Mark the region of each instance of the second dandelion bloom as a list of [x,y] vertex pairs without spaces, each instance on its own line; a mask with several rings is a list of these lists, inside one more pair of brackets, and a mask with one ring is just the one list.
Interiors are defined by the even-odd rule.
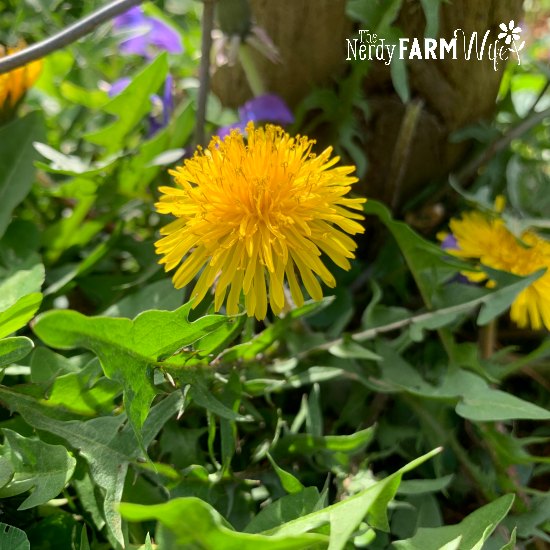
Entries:
[[[0,75],[0,121],[9,118],[13,113],[18,104],[22,99],[26,92],[34,83],[40,74],[42,67],[42,61],[38,60],[8,72]],[[17,52],[26,46],[22,41],[17,47],[9,48],[0,45],[0,58]]]
[[522,276],[526,276],[545,268],[544,274],[518,294],[511,307],[510,317],[520,328],[531,327],[537,330],[545,327],[550,331],[550,242],[532,231],[526,231],[517,237],[509,230],[504,221],[499,215],[491,215],[476,211],[463,213],[462,219],[453,219],[449,224],[453,239],[445,249],[453,255],[467,259],[473,259],[479,262],[482,271],[463,273],[472,282],[488,281],[489,286],[494,284],[483,271],[484,266]]
[[357,182],[353,166],[337,166],[339,160],[329,147],[318,155],[311,153],[314,142],[306,137],[292,137],[277,125],[255,128],[251,122],[247,128],[248,140],[236,130],[223,140],[215,136],[207,148],[199,151],[182,166],[170,172],[175,177],[176,187],[160,187],[162,195],[156,206],[160,213],[175,215],[176,219],[161,230],[162,237],[156,244],[157,252],[163,256],[160,261],[167,271],[177,268],[173,277],[175,288],[185,287],[200,273],[191,295],[197,305],[213,286],[216,312],[226,303],[227,314],[238,314],[241,295],[248,315],[261,319],[266,318],[268,303],[275,314],[280,314],[285,306],[284,284],[288,284],[294,302],[299,306],[305,301],[299,280],[313,299],[320,300],[323,296],[320,280],[330,287],[335,287],[335,279],[323,262],[323,253],[341,268],[348,270],[357,245],[350,236],[365,231],[360,223],[363,199],[347,197],[353,183]]

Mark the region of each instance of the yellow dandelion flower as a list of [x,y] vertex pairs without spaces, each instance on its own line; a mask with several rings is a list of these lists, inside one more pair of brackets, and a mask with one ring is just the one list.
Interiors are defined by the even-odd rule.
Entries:
[[[0,75],[0,112],[7,113],[11,113],[27,91],[34,83],[37,79],[42,69],[42,61],[38,60],[8,72]],[[10,48],[6,48],[0,45],[0,58],[14,53],[22,49],[26,44],[21,43],[16,47]]]
[[[491,217],[480,212],[474,211],[462,214],[462,219],[452,219],[449,225],[455,241],[455,245],[447,248],[448,252],[461,258],[478,260],[481,265],[525,277],[545,267],[547,271],[518,295],[512,304],[510,314],[512,320],[521,328],[529,326],[536,330],[546,327],[550,331],[550,243],[532,231],[526,231],[518,239],[511,233],[502,219],[497,217]],[[486,281],[488,277],[483,273],[467,272],[463,274],[474,282]],[[488,286],[494,286],[494,281],[487,280]]]
[[319,279],[330,287],[335,287],[335,279],[320,259],[323,252],[340,267],[347,270],[357,245],[346,233],[353,235],[365,231],[360,223],[363,198],[347,198],[351,185],[359,180],[350,174],[355,170],[353,166],[336,166],[340,157],[331,157],[332,147],[316,156],[311,152],[314,141],[302,136],[292,137],[276,126],[255,129],[252,122],[247,127],[248,141],[236,130],[223,140],[214,136],[206,150],[201,149],[181,166],[170,172],[175,178],[176,187],[160,187],[162,195],[156,206],[159,213],[174,215],[177,219],[161,229],[162,238],[156,243],[157,253],[163,255],[160,261],[168,271],[178,267],[173,277],[175,288],[183,288],[203,269],[192,293],[195,306],[203,299],[210,288],[215,286],[215,311],[219,310],[226,298],[227,314],[236,314],[242,293],[247,314],[261,320],[266,317],[268,302],[275,314],[280,314],[285,305],[284,282],[288,282],[293,300],[298,307],[304,303],[299,277],[312,298],[319,301],[323,295]]

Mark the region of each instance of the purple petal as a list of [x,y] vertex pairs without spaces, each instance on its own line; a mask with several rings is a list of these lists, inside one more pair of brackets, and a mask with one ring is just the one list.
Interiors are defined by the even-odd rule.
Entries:
[[243,134],[245,134],[246,127],[246,123],[240,121],[231,125],[220,127],[216,133],[222,140],[230,134],[232,130],[237,129]]
[[141,25],[145,23],[147,18],[143,13],[142,9],[138,6],[135,6],[124,13],[114,18],[113,23],[116,28],[127,27],[131,27]]
[[240,121],[245,124],[250,121],[274,122],[285,125],[294,122],[294,118],[291,111],[282,98],[274,94],[267,94],[253,98],[245,103],[239,110]]
[[149,123],[149,128],[148,137],[152,136],[160,130],[168,125],[173,109],[173,80],[170,74],[166,77],[162,98],[157,95],[151,96],[152,104],[160,104],[161,109],[161,113],[156,116],[151,115],[148,117]]
[[129,35],[120,42],[120,51],[125,54],[132,54],[144,57],[151,57],[150,46],[173,53],[181,53],[183,49],[180,35],[171,27],[162,21],[155,18],[144,15],[140,7],[135,7],[114,19],[114,28],[121,31],[126,31]]
[[175,54],[183,52],[183,47],[181,42],[181,38],[178,32],[168,25],[158,19],[150,18],[151,27],[150,38],[150,42],[160,49]]
[[444,239],[441,244],[441,247],[445,250],[458,250],[459,248],[457,240],[455,236],[451,233],[444,238]]
[[174,107],[173,102],[173,79],[171,75],[172,74],[168,74],[165,82],[164,91],[162,98],[163,110],[163,123],[165,127],[168,123]]
[[112,83],[112,84],[108,91],[108,95],[112,98],[122,92],[130,83],[131,79],[127,77],[119,79]]
[[133,36],[125,40],[120,43],[120,49],[121,53],[131,55],[138,55],[144,57],[149,57],[150,55],[148,48],[150,41],[147,34],[143,34],[141,35]]

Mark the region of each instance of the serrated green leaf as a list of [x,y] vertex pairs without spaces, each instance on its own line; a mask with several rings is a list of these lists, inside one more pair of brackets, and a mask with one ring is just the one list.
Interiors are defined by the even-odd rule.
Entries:
[[514,495],[505,495],[477,510],[468,516],[461,522],[455,525],[436,528],[419,528],[417,532],[412,538],[394,542],[394,546],[400,550],[437,550],[461,537],[459,550],[474,550],[479,543],[485,541],[507,514],[511,507],[514,500]]
[[0,523],[0,550],[30,550],[30,544],[26,535],[25,532],[13,526],[4,523]]
[[111,411],[115,408],[114,400],[121,392],[120,384],[103,376],[103,372],[99,363],[98,359],[94,359],[79,371],[57,376],[48,393],[48,405],[53,406],[59,406],[80,415],[89,416],[94,416],[101,412]]
[[386,531],[388,525],[386,513],[387,505],[397,491],[402,475],[411,470],[438,453],[442,449],[437,449],[411,462],[393,474],[373,484],[364,490],[343,501],[337,503],[315,512],[306,515],[263,533],[267,534],[288,535],[298,535],[318,528],[324,524],[329,523],[331,528],[329,550],[342,550],[351,536],[357,529],[368,513],[370,526]]
[[233,530],[226,520],[212,507],[207,503],[195,497],[187,497],[174,499],[166,503],[148,506],[128,503],[121,503],[120,508],[121,513],[125,519],[136,522],[156,519],[173,534],[174,543],[163,546],[163,550],[175,550],[193,545],[205,548],[232,550],[284,550],[321,549],[326,547],[326,536],[318,534],[307,534],[280,536],[268,536],[260,534],[241,533]]
[[38,293],[44,280],[45,272],[38,256],[32,253],[22,260],[16,257],[14,250],[11,254],[9,250],[3,249],[0,267],[0,312],[4,312],[9,308],[16,304],[20,299],[32,294]]
[[[52,417],[52,409],[34,398],[10,389],[0,386],[0,401],[19,413],[27,423],[37,429],[52,433],[63,439],[87,461],[93,482],[106,493],[101,504],[108,529],[109,539],[112,545],[118,549],[124,546],[121,521],[117,506],[120,501],[129,463],[143,454],[134,431],[126,422],[126,415],[95,418],[87,421],[62,421]],[[153,407],[143,427],[143,445],[147,447],[168,419],[180,410],[183,400],[180,392],[175,392]]]
[[544,420],[550,418],[550,412],[536,405],[504,392],[490,387],[486,381],[478,375],[464,369],[452,368],[440,381],[439,385],[435,386],[429,383],[390,346],[382,341],[377,341],[376,351],[385,361],[381,364],[382,382],[379,386],[380,391],[394,391],[398,389],[425,398],[449,399],[461,398],[456,407],[456,413],[471,420],[482,421],[498,421],[514,419],[525,419]]
[[34,331],[48,345],[61,349],[72,349],[82,347],[94,352],[99,358],[106,376],[120,383],[124,391],[124,400],[128,416],[140,440],[140,429],[144,422],[151,402],[156,393],[153,383],[153,372],[160,358],[174,353],[184,346],[189,346],[226,323],[232,323],[231,318],[218,315],[205,316],[193,322],[187,320],[192,304],[187,304],[172,312],[151,310],[142,313],[133,320],[119,318],[97,317],[87,317],[75,311],[54,311],[43,314],[36,321]]
[[156,93],[164,81],[168,71],[168,56],[164,51],[151,63],[135,76],[127,87],[102,107],[104,112],[117,116],[116,121],[96,131],[85,136],[89,142],[105,147],[109,153],[124,148],[124,139],[134,128],[151,110],[151,103],[150,96]]
[[31,495],[19,506],[19,510],[25,510],[45,503],[59,494],[71,478],[76,465],[76,461],[63,446],[47,444],[38,439],[26,438],[8,429],[4,429],[5,442],[2,452],[4,457],[9,458],[14,471],[14,475],[11,481],[0,490],[0,498],[17,495],[32,489]]

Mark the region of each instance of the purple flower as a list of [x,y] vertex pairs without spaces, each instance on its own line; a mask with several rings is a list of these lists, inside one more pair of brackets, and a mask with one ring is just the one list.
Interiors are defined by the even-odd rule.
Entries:
[[219,137],[223,139],[226,136],[234,129],[238,129],[244,133],[247,123],[251,121],[256,122],[268,122],[277,123],[282,125],[291,124],[294,120],[293,114],[282,98],[274,94],[264,94],[250,100],[239,108],[239,121],[229,126],[221,127],[218,132]]
[[[162,97],[156,94],[151,95],[152,112],[148,115],[149,129],[148,136],[151,137],[158,131],[166,126],[169,122],[170,116],[173,111],[173,95],[172,91],[173,81],[172,75],[168,74],[165,81]],[[115,81],[108,90],[109,97],[113,97],[121,93],[130,83],[131,79],[126,76]]]
[[445,236],[445,237],[441,243],[441,247],[445,250],[458,250],[459,248],[457,240],[455,236],[451,233],[450,233]]
[[158,19],[145,15],[140,7],[136,6],[114,19],[114,28],[124,33],[127,37],[123,39],[120,45],[120,51],[125,54],[133,54],[142,56],[148,58],[154,57],[154,49],[162,50],[172,53],[181,53],[183,49],[180,35],[170,26]]

